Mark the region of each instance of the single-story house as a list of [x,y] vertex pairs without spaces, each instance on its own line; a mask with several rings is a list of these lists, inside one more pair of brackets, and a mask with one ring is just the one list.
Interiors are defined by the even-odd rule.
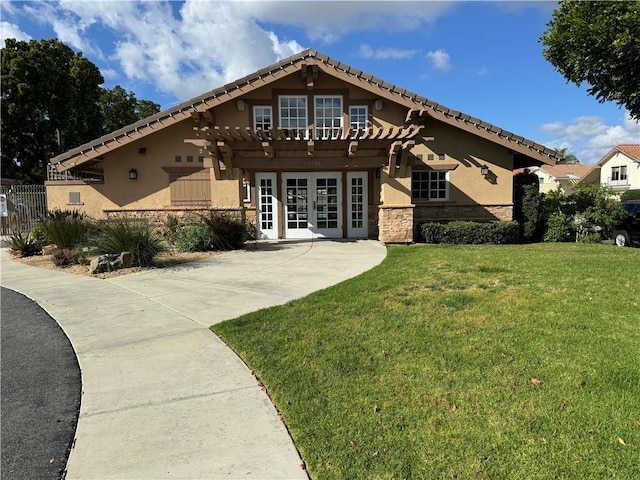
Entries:
[[586,165],[575,163],[577,164],[566,164],[535,166],[528,169],[530,173],[537,175],[539,180],[540,192],[543,193],[559,190],[566,195],[570,195],[576,192],[576,187],[577,183],[594,169],[594,165]]
[[182,215],[207,208],[234,213],[255,225],[260,238],[375,238],[388,243],[411,243],[418,224],[431,220],[511,220],[513,216],[513,168],[556,163],[558,152],[464,113],[448,108],[312,50],[306,50],[245,77],[52,158],[47,182],[48,208],[77,209],[97,218],[125,214],[161,220],[169,214]]
[[595,166],[594,170],[585,176],[579,183],[581,185],[599,185],[612,188],[619,195],[628,190],[636,189],[640,189],[640,144],[622,144],[614,147],[599,160]]

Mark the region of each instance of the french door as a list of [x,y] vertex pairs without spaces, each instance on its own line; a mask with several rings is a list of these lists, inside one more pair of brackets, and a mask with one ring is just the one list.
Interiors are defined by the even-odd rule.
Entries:
[[[256,173],[257,215],[257,223],[259,238],[268,239],[277,239],[279,234],[279,217],[283,223],[282,232],[283,238],[343,238],[343,200],[342,172],[286,172],[281,175],[281,191],[277,192],[277,177],[275,172]],[[368,181],[367,172],[347,172],[346,177],[346,208],[347,216],[345,224],[348,238],[367,238],[368,230]],[[278,216],[278,200],[281,196],[282,216]]]
[[342,238],[343,234],[342,221],[342,185],[340,172],[321,172],[317,173],[283,173],[282,178],[284,233],[284,238]]

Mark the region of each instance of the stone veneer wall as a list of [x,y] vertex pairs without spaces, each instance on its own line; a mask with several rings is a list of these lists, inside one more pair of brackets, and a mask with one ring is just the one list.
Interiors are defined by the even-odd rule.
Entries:
[[414,218],[418,221],[437,221],[441,220],[445,221],[454,220],[477,220],[481,221],[494,220],[504,220],[508,221],[513,219],[513,205],[457,205],[435,204],[433,205],[416,205],[414,213]]
[[509,221],[513,220],[513,205],[462,205],[440,204],[435,204],[431,205],[416,205],[414,213],[414,227],[416,232],[419,233],[421,224],[432,221],[453,221],[457,220],[468,221],[494,221],[498,220]]
[[378,222],[379,232],[379,240],[384,243],[413,243],[413,229],[414,205],[391,206],[387,205],[381,205],[378,212],[379,214]]
[[244,219],[244,209],[223,209],[201,208],[193,208],[189,209],[163,209],[131,210],[105,210],[104,213],[108,219],[117,218],[127,218],[146,219],[155,224],[164,224],[169,216],[177,217],[178,219],[185,220],[192,218],[196,218],[198,214],[212,212],[224,213],[238,219]]

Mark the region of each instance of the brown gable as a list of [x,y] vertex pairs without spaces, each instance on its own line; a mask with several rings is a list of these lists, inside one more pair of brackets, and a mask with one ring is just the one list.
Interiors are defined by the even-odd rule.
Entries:
[[423,119],[427,116],[464,130],[510,149],[535,163],[546,164],[554,164],[561,157],[558,152],[476,118],[445,107],[417,94],[391,84],[313,50],[306,50],[231,83],[218,88],[128,126],[61,154],[49,160],[61,171],[66,170],[100,157],[110,151],[174,124],[191,118],[192,114],[204,111],[243,95],[253,90],[298,71],[300,63],[313,64],[327,73],[406,107],[410,110],[407,119],[408,123]]

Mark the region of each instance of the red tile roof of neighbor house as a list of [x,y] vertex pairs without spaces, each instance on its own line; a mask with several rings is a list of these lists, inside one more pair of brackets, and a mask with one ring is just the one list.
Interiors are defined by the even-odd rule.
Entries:
[[151,133],[188,118],[195,112],[202,112],[217,105],[238,97],[255,88],[263,86],[281,75],[294,73],[299,64],[306,62],[317,65],[328,73],[369,90],[383,97],[407,106],[411,113],[416,113],[419,121],[423,112],[431,117],[502,145],[530,158],[542,165],[554,163],[560,158],[559,152],[461,112],[450,109],[433,101],[340,62],[314,50],[308,49],[260,70],[234,82],[215,89],[178,105],[63,153],[51,159],[49,163],[58,164],[67,169],[94,158],[98,158],[105,153],[126,143],[137,140]]
[[590,172],[594,167],[593,165],[573,164],[559,164],[557,165],[545,165],[540,167],[540,169],[549,175],[558,178],[569,178],[574,177],[573,179],[577,180],[582,178]]
[[640,161],[640,144],[622,144],[614,147],[621,152],[638,161]]

